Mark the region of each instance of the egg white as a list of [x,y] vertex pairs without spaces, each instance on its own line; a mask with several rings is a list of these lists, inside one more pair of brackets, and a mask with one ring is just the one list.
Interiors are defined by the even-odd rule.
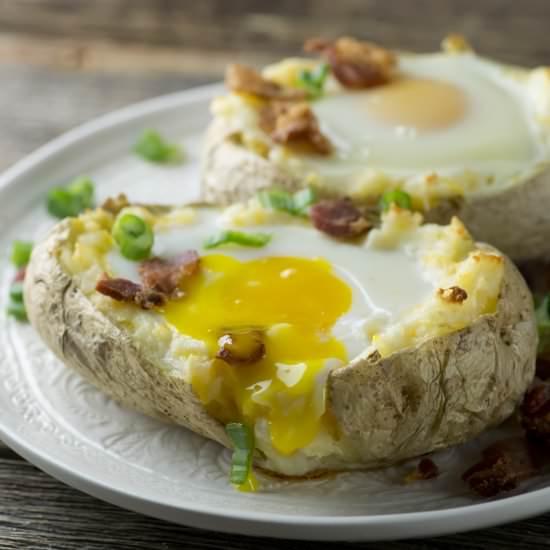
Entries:
[[[378,249],[369,245],[368,241],[361,245],[337,242],[305,223],[290,223],[282,225],[263,225],[251,227],[237,227],[239,231],[263,232],[272,234],[272,240],[264,247],[255,248],[232,245],[210,250],[203,249],[205,239],[222,229],[231,227],[224,218],[214,211],[199,208],[194,223],[172,226],[156,232],[152,255],[167,258],[189,249],[197,250],[200,256],[222,253],[243,261],[272,256],[292,256],[311,259],[322,258],[329,261],[336,275],[346,282],[352,291],[352,305],[348,312],[339,318],[333,327],[332,334],[345,345],[350,360],[363,352],[370,343],[368,334],[372,332],[372,327],[380,328],[394,321],[404,311],[423,301],[433,292],[434,288],[413,249],[404,245],[390,250]],[[107,264],[111,275],[139,282],[138,264],[123,257],[115,246],[107,255]],[[289,275],[282,271],[281,277]]]
[[406,172],[424,169],[442,170],[459,167],[494,174],[501,177],[510,175],[540,155],[540,146],[530,121],[529,106],[525,94],[504,75],[501,68],[476,56],[468,54],[456,55],[433,54],[401,56],[399,63],[400,71],[405,78],[437,80],[455,86],[465,97],[466,108],[462,118],[442,128],[425,129],[399,124],[388,124],[371,115],[364,105],[385,87],[356,92],[340,88],[311,103],[323,131],[336,146],[336,157],[315,161],[323,170],[350,172],[359,165],[382,169]]

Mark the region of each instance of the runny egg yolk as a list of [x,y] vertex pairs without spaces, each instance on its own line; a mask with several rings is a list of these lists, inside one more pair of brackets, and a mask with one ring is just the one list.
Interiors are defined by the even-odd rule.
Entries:
[[409,127],[421,130],[440,129],[451,126],[463,118],[467,108],[467,100],[466,95],[459,87],[447,82],[428,79],[411,79],[403,78],[365,93],[364,100],[364,105],[370,117],[383,123],[390,125]]
[[261,332],[265,346],[265,357],[253,364],[232,364],[214,358],[209,368],[191,368],[191,380],[194,390],[212,415],[223,422],[244,421],[253,426],[260,417],[267,421],[272,444],[281,453],[287,455],[310,444],[323,424],[330,428],[330,420],[324,412],[324,375],[332,360],[347,361],[347,355],[343,344],[332,336],[331,330],[335,322],[351,307],[352,295],[350,287],[333,273],[327,260],[292,257],[266,257],[249,261],[240,261],[227,255],[213,254],[201,258],[201,273],[190,282],[183,299],[168,304],[165,311],[166,319],[182,333],[205,342],[212,357],[218,352],[220,337],[233,331],[256,329]]

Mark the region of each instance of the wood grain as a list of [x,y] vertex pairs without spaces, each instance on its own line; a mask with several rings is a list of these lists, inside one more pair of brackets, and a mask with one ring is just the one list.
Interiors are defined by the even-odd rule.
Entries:
[[[412,3],[399,0],[281,0],[274,2],[253,0],[0,0],[0,169],[4,169],[34,149],[80,123],[133,102],[220,79],[227,62],[236,60],[257,66],[300,51],[303,40],[311,36],[334,36],[346,34],[372,39],[390,47],[426,51],[437,49],[442,36],[451,31],[463,33],[481,53],[503,61],[529,65],[550,64],[550,42],[548,38],[549,0],[416,0]],[[238,537],[176,526],[116,508],[67,487],[34,468],[0,443],[0,549],[169,549],[183,548],[210,549],[376,549],[380,544],[323,544]],[[526,521],[473,533],[426,540],[386,543],[382,546],[390,550],[406,548],[417,550],[445,549],[550,548],[550,514]]]
[[[359,549],[372,550],[382,547],[375,543],[325,543],[240,537],[183,527],[146,517],[106,504],[57,482],[28,463],[0,458],[0,547],[4,550],[27,548],[50,548],[58,550],[80,549],[93,550],[107,549],[130,550],[157,548],[168,550],[184,548],[207,550],[253,550],[261,548],[268,550],[351,550]],[[431,539],[384,543],[384,550],[409,550],[455,549],[520,548],[530,550],[550,547],[548,532],[549,514],[529,521],[477,532]]]

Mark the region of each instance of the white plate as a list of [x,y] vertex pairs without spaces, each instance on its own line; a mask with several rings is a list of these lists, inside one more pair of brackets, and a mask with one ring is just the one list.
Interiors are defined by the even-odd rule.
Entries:
[[[118,112],[81,127],[47,145],[12,168],[0,180],[0,437],[18,452],[50,474],[82,490],[117,505],[171,521],[221,531],[277,537],[328,540],[375,540],[436,535],[483,527],[520,519],[550,509],[550,477],[535,479],[514,496],[483,502],[472,496],[460,479],[460,473],[476,459],[484,444],[508,431],[503,427],[466,446],[436,454],[435,458],[443,474],[437,479],[403,486],[402,479],[414,463],[375,472],[342,474],[336,477],[305,482],[286,482],[263,478],[264,490],[254,495],[235,492],[226,481],[230,453],[217,445],[178,427],[166,425],[122,408],[59,363],[29,328],[5,317],[6,298],[13,271],[8,262],[10,243],[17,238],[38,239],[52,222],[45,213],[44,193],[52,185],[68,181],[79,174],[90,175],[97,182],[99,199],[124,190],[132,200],[179,203],[198,196],[197,158],[200,136],[208,121],[208,102],[221,88],[206,87],[149,101]],[[150,127],[184,143],[189,159],[180,167],[160,167],[147,164],[128,152],[140,131]]]

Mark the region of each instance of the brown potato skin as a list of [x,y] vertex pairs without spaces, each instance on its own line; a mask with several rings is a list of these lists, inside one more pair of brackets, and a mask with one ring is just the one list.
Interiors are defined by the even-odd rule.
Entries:
[[[360,356],[347,366],[332,372],[327,383],[327,404],[337,421],[341,433],[354,450],[349,467],[357,468],[356,456],[360,456],[360,467],[371,468],[389,464],[424,453],[466,441],[485,429],[502,421],[511,414],[534,377],[537,336],[531,295],[519,273],[510,261],[506,259],[503,287],[496,314],[481,317],[469,327],[381,359]],[[142,413],[178,424],[229,447],[229,442],[222,424],[209,415],[189,384],[166,374],[140,353],[128,333],[116,326],[87,299],[58,261],[58,253],[71,236],[71,219],[57,225],[33,251],[25,282],[25,301],[30,321],[45,342],[61,360],[115,400]],[[269,463],[258,456],[257,463],[270,470]]]
[[58,259],[58,252],[71,236],[71,220],[67,219],[55,226],[46,239],[35,247],[26,273],[25,284],[25,302],[29,319],[43,340],[62,362],[76,370],[91,383],[122,404],[150,416],[178,424],[229,447],[229,442],[223,425],[209,415],[188,384],[181,379],[165,375],[160,369],[145,358],[136,347],[127,333],[116,326],[88,300],[75,284],[71,276],[64,271]]
[[[550,164],[538,175],[522,184],[517,184],[496,193],[481,197],[468,197],[442,201],[438,207],[424,213],[427,222],[447,224],[453,216],[458,216],[477,240],[490,243],[515,261],[524,261],[550,257],[550,217],[547,212],[550,201]],[[211,203],[223,205],[248,199],[261,189],[276,187],[294,191],[303,187],[303,181],[258,155],[231,141],[231,131],[222,120],[214,120],[208,129],[203,143],[201,181],[203,199]]]
[[[414,348],[401,351],[382,359],[359,357],[344,368],[333,371],[328,381],[328,403],[342,431],[358,451],[364,464],[386,464],[465,442],[491,426],[499,424],[512,414],[534,377],[538,336],[534,318],[532,297],[521,275],[509,259],[505,258],[505,270],[500,300],[495,314],[483,316],[466,328],[430,340]],[[487,250],[495,250],[485,244],[479,246]]]

